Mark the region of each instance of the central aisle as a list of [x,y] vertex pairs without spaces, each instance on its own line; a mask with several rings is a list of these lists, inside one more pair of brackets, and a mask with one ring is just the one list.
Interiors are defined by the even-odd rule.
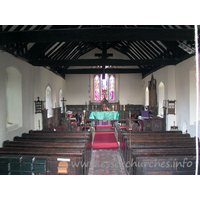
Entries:
[[88,175],[127,175],[123,164],[119,150],[93,150],[89,169]]
[[92,148],[95,150],[102,149],[118,149],[118,145],[115,137],[114,132],[111,126],[97,126],[97,130],[95,131],[95,135]]
[[93,148],[90,165],[88,175],[127,175],[123,164],[119,149],[116,138],[115,139],[114,129],[110,126],[97,126],[95,133],[94,141],[92,147]]

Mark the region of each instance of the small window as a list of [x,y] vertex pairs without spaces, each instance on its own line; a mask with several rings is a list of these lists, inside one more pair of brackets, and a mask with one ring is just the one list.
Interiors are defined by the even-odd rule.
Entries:
[[11,131],[20,127],[22,127],[22,78],[20,73],[16,68],[12,67],[8,67],[6,70],[6,89],[7,115],[7,119],[6,124],[7,132]]
[[63,94],[62,89],[60,89],[59,94],[59,107],[61,107],[61,113],[63,113],[63,102],[62,104]]
[[165,98],[164,97],[164,84],[161,82],[160,81],[159,88],[159,93],[158,91],[159,99],[158,97],[159,103],[159,115],[162,116],[163,116],[163,102]]
[[145,106],[149,106],[149,91],[148,87],[146,87],[145,96]]
[[53,117],[52,116],[52,91],[50,86],[47,86],[46,91],[46,104],[47,114],[47,118]]

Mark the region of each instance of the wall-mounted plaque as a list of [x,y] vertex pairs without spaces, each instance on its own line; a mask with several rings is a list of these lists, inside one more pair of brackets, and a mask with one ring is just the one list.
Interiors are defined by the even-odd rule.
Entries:
[[35,114],[40,113],[42,113],[42,111],[44,108],[44,101],[40,100],[40,97],[37,97],[38,100],[33,102],[35,102]]
[[175,102],[177,101],[173,100],[168,100],[168,113],[166,114],[174,114],[175,116]]

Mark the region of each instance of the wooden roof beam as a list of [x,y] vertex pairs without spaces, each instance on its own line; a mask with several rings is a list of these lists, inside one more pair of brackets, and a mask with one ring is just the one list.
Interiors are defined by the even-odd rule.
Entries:
[[[58,70],[58,73],[63,74],[103,74],[103,69],[101,68],[95,68],[91,69],[80,69],[72,70],[62,69]],[[111,68],[107,68],[106,70],[105,68],[105,73],[111,74],[109,73],[115,74],[132,73],[142,73],[142,70],[138,69],[123,69]]]
[[177,59],[145,59],[131,60],[113,59],[82,59],[74,60],[76,59],[70,60],[52,60],[38,59],[40,60],[34,59],[36,60],[31,60],[29,61],[32,65],[37,66],[96,66],[101,65],[101,66],[105,65],[120,66],[129,66],[148,65],[175,65],[180,61]]
[[156,40],[164,41],[187,40],[194,41],[194,29],[169,29],[147,28],[119,28],[103,27],[101,28],[88,28],[74,29],[42,30],[22,31],[0,32],[0,45],[10,43],[22,43],[20,42],[28,43],[33,42],[31,43],[44,42],[77,42],[82,41],[89,42],[93,42],[110,41],[108,42],[127,40],[125,41],[147,40],[151,40],[155,41]]

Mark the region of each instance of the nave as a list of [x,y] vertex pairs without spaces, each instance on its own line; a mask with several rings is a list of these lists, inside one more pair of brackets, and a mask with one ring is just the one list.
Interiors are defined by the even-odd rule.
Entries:
[[64,132],[60,131],[56,132],[46,131],[29,131],[29,133],[23,133],[21,137],[16,137],[11,141],[4,141],[3,146],[0,150],[0,174],[3,175],[127,175],[195,175],[196,152],[195,143],[195,138],[190,137],[190,134],[184,134],[180,131],[144,131],[140,132],[134,131],[128,131],[131,127],[123,128],[116,122],[113,126],[102,126],[91,127],[86,131]]

